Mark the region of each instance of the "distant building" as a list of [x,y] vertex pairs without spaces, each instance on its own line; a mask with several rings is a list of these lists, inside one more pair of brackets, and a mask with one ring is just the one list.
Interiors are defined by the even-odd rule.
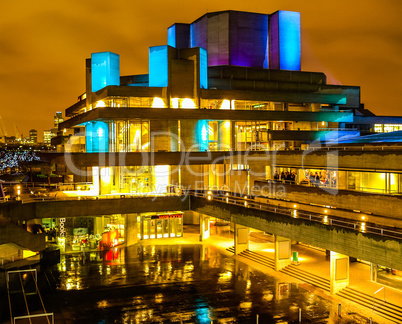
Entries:
[[64,120],[62,116],[62,112],[56,112],[55,116],[54,117],[54,127],[57,128],[59,124],[63,122]]
[[44,141],[43,139],[44,144],[51,144],[51,138],[53,137],[52,134],[51,130],[45,130],[43,136]]
[[37,143],[37,130],[35,129],[31,129],[29,132],[29,138],[30,142],[35,143]]

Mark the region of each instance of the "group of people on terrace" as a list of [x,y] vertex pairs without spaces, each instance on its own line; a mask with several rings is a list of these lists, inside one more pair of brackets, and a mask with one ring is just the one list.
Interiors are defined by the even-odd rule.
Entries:
[[274,180],[281,180],[282,182],[286,182],[294,184],[296,183],[296,175],[294,171],[290,172],[286,171],[287,172],[282,171],[280,175],[279,174],[276,170],[274,176]]
[[[305,173],[304,180],[302,176],[302,180],[297,184],[304,185],[324,186],[335,187],[336,185],[336,173],[323,170],[324,171],[305,170],[304,173]],[[297,175],[295,171],[275,171],[274,177],[274,181],[279,182],[292,184],[296,184]]]

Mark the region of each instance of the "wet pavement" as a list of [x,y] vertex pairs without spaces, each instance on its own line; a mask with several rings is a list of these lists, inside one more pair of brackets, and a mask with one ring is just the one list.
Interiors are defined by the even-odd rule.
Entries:
[[[356,313],[350,313],[339,320],[337,313],[337,302],[322,297],[313,290],[305,289],[305,285],[269,275],[234,258],[225,251],[211,244],[181,244],[185,239],[168,239],[170,244],[161,240],[149,241],[142,244],[129,247],[116,248],[106,253],[67,254],[63,255],[60,263],[39,276],[40,289],[48,312],[55,312],[55,323],[212,323],[258,323],[288,323],[299,323],[299,309],[301,309],[302,323],[369,323],[368,319]],[[7,323],[7,307],[2,307],[1,312],[2,323]]]
[[75,323],[211,323],[256,323],[257,313],[261,323],[298,322],[298,311],[301,307],[303,319],[316,322],[320,319],[324,321],[330,314],[330,305],[327,301],[307,291],[298,288],[297,285],[279,281],[251,268],[247,265],[223,254],[212,246],[205,248],[201,245],[148,245],[140,247],[134,247],[122,250],[116,249],[115,260],[103,261],[84,261],[82,256],[66,255],[59,267],[51,272],[53,278],[60,278],[57,284],[58,294],[64,302],[61,312]]

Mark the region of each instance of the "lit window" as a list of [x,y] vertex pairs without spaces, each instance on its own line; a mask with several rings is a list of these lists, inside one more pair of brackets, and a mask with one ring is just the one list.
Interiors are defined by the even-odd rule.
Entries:
[[165,108],[165,104],[163,100],[163,99],[157,97],[155,98],[154,99],[152,104],[152,108]]

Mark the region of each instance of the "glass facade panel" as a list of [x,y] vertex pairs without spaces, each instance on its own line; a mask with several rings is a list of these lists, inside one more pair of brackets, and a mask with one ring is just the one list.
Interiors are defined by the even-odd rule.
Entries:
[[125,119],[124,121],[120,121],[110,122],[111,126],[110,145],[112,152],[149,152],[149,121],[133,120],[129,121]]
[[141,215],[137,217],[137,221],[138,239],[156,239],[166,238],[181,237],[183,229],[182,228],[182,212],[169,212],[171,213],[161,214]]

